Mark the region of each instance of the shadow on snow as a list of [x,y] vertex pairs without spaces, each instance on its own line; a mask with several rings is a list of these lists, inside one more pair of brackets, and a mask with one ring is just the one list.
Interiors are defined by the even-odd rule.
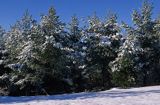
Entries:
[[160,93],[160,90],[156,90],[142,91],[129,91],[125,92],[119,91],[114,90],[114,91],[98,92],[81,93],[71,94],[58,95],[48,96],[27,96],[17,97],[1,96],[0,99],[0,104],[18,103],[33,101],[40,101],[55,100],[72,100],[81,99],[96,98],[96,97],[101,98],[116,98],[120,97],[124,98],[128,96],[132,96],[135,97],[133,96],[146,95],[152,93]]

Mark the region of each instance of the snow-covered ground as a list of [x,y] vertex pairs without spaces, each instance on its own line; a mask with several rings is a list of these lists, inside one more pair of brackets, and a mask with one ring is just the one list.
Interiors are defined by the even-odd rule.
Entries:
[[115,88],[110,90],[98,92],[83,93],[69,94],[62,95],[46,96],[41,96],[23,97],[0,97],[0,105],[160,105],[160,86],[153,86],[151,87],[134,88],[128,89],[117,89]]

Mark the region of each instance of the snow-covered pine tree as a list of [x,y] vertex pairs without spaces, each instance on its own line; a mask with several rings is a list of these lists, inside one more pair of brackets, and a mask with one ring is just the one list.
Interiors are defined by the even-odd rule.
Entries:
[[[63,53],[64,51],[62,45],[63,40],[61,38],[63,35],[63,30],[64,24],[60,21],[58,16],[57,16],[54,8],[50,8],[48,14],[42,17],[41,22],[40,20],[40,25],[35,22],[31,17],[28,12],[26,12],[22,19],[16,23],[16,24],[8,34],[6,42],[6,46],[8,50],[11,54],[11,63],[18,63],[18,65],[10,65],[11,66],[17,67],[18,66],[18,71],[16,69],[13,73],[9,74],[11,75],[10,81],[11,79],[12,87],[10,91],[9,89],[10,95],[20,95],[43,94],[47,94],[45,93],[52,94],[58,92],[64,92],[69,91],[70,88],[65,86],[69,86],[68,85],[65,81],[66,72],[64,66],[65,68],[65,56]],[[16,88],[15,90],[13,89]]]
[[24,49],[25,45],[28,40],[28,36],[30,35],[31,24],[32,22],[32,18],[28,11],[26,11],[20,21],[17,21],[15,25],[11,26],[11,30],[7,33],[5,41],[5,44],[6,48],[10,54],[10,59],[12,63],[18,63],[20,59],[18,58],[20,57],[18,57],[21,52],[22,49]]
[[6,32],[5,31],[2,27],[1,25],[0,27],[0,49],[4,49],[4,36]]
[[[58,69],[59,69],[64,66],[63,65],[60,66],[59,64],[60,64],[60,61],[62,59],[62,56],[63,54],[62,53],[64,52],[61,49],[62,48],[62,44],[61,44],[61,35],[64,27],[64,24],[59,20],[59,16],[57,16],[55,9],[53,7],[50,8],[49,11],[47,15],[42,16],[41,22],[40,22],[41,28],[42,28],[43,36],[45,40],[44,40],[44,43],[41,45],[42,46],[41,56],[40,56],[42,63],[44,64],[45,68],[47,68],[50,69],[52,71],[52,73],[57,73],[60,72]],[[58,67],[58,64],[60,67]],[[46,65],[46,66],[45,65]],[[57,70],[56,69],[57,69]]]
[[119,48],[119,52],[117,58],[112,62],[110,64],[111,69],[112,73],[112,82],[114,85],[115,86],[127,87],[132,86],[136,84],[135,81],[135,77],[136,75],[134,71],[134,66],[136,62],[135,60],[134,62],[134,57],[136,61],[137,59],[137,55],[142,51],[140,47],[140,45],[137,39],[136,35],[135,30],[128,26],[129,25],[123,24],[123,25],[126,29],[128,33],[127,32],[127,36],[125,36],[125,41],[121,47]]
[[51,93],[51,94],[55,92],[66,92],[70,90],[70,88],[66,86],[68,86],[69,85],[66,80],[68,71],[67,72],[65,67],[66,65],[66,58],[64,46],[63,47],[64,41],[64,26],[65,24],[60,21],[59,16],[57,16],[56,11],[53,7],[51,7],[47,15],[42,16],[40,23],[41,28],[42,30],[44,41],[44,43],[40,46],[42,47],[41,51],[39,55],[39,61],[41,62],[40,69],[41,77],[43,80],[44,84],[43,84],[46,90],[47,91]]
[[67,49],[68,55],[69,60],[67,68],[70,70],[70,78],[71,78],[73,83],[74,91],[82,91],[86,88],[84,86],[85,84],[83,72],[84,70],[84,59],[85,55],[82,53],[84,53],[83,49],[82,36],[82,29],[80,29],[79,22],[79,21],[75,14],[74,17],[73,15],[70,24],[69,22],[68,31],[69,31],[68,34],[69,34],[68,37],[68,45]]
[[6,67],[6,65],[8,53],[7,52],[5,49],[4,44],[4,38],[6,33],[4,29],[3,30],[2,26],[0,26],[0,76],[6,73],[8,73],[9,69],[6,69],[5,65]]
[[103,22],[95,15],[89,19],[88,37],[88,41],[87,58],[87,66],[89,78],[93,86],[93,88],[96,87],[104,89],[110,88],[112,84],[111,83],[111,77],[109,63],[116,58],[117,54],[117,49],[119,48],[121,40],[120,29],[120,28],[117,23],[117,19],[116,15],[112,14],[110,14],[108,18]]
[[126,40],[121,48],[117,58],[114,62],[114,64],[112,67],[113,74],[114,76],[113,80],[116,85],[121,86],[133,86],[137,85],[139,86],[150,85],[159,83],[159,70],[156,68],[159,68],[159,60],[157,52],[159,48],[158,35],[159,30],[155,30],[155,27],[159,24],[155,22],[157,21],[152,20],[151,16],[152,14],[152,5],[147,1],[145,1],[141,10],[141,12],[139,12],[135,10],[133,13],[132,18],[134,25],[134,27],[130,27],[126,25],[124,25],[128,34]]
[[9,61],[9,67],[14,70],[9,74],[8,93],[10,95],[26,95],[41,94],[37,92],[41,91],[37,88],[39,88],[40,80],[38,80],[38,76],[35,73],[37,72],[31,68],[29,64],[30,64],[33,62],[32,60],[34,57],[33,49],[37,47],[33,45],[35,44],[34,43],[32,39],[31,41],[33,21],[32,17],[27,10],[19,21],[17,21],[15,25],[11,27],[11,30],[7,33],[6,38],[5,44],[7,49],[9,53],[10,60]]
[[9,32],[7,32],[5,42],[5,46],[8,51],[10,55],[10,57],[9,57],[11,62],[13,63],[14,61],[14,64],[17,59],[16,58],[18,55],[20,51],[18,47],[20,46],[19,41],[20,43],[20,35],[21,33],[18,27],[17,28],[17,24],[14,24],[16,25],[12,26]]

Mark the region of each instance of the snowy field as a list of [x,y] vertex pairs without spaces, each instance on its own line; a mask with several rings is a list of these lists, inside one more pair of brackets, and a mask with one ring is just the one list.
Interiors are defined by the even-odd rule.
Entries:
[[106,91],[96,92],[86,93],[68,94],[63,95],[45,96],[41,96],[23,97],[0,97],[0,105],[160,105],[160,86],[154,86],[150,87],[135,88],[129,89],[113,89]]

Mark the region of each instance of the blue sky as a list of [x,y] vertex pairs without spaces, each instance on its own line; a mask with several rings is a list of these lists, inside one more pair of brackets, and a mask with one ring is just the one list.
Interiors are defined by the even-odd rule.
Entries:
[[[107,12],[108,11],[112,11],[118,14],[119,20],[122,20],[130,24],[131,24],[131,14],[134,8],[135,9],[140,9],[143,0],[1,0],[0,3],[0,23],[3,27],[7,29],[19,19],[23,15],[24,11],[28,9],[30,13],[36,20],[39,20],[40,19],[40,15],[43,14],[47,13],[48,9],[50,6],[54,6],[57,11],[57,13],[60,17],[62,21],[67,22],[69,22],[70,18],[73,14],[76,14],[79,18],[83,18],[91,15],[95,12],[96,12],[98,16],[102,17],[106,16]],[[159,13],[160,15],[160,0],[149,0],[154,4],[153,17],[156,17]]]

